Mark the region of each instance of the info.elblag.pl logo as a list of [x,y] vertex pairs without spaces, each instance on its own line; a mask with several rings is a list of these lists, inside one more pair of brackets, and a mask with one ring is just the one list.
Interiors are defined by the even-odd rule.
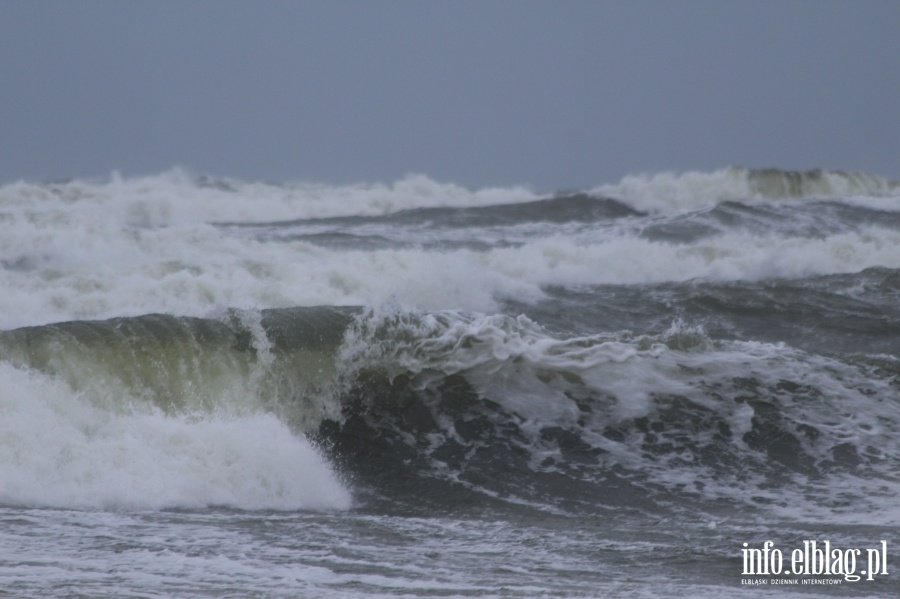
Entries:
[[[742,579],[742,584],[760,585],[773,584],[840,584],[845,581],[856,582],[863,580],[872,581],[879,577],[888,575],[887,556],[887,541],[881,540],[879,546],[872,548],[852,548],[844,549],[832,546],[830,541],[803,540],[802,547],[796,547],[787,554],[775,546],[774,542],[766,541],[761,548],[752,548],[745,542],[742,549],[743,567],[742,575],[746,576],[787,577],[791,576],[795,578],[780,578]],[[796,578],[810,576],[819,578]],[[842,578],[822,578],[838,576]]]

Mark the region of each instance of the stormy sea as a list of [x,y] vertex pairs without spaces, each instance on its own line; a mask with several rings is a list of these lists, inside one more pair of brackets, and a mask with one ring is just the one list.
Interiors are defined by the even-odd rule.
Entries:
[[5,184],[0,189],[0,597],[766,597],[898,597],[900,587],[900,183],[862,172],[729,169],[632,177],[591,189],[539,193],[525,187],[473,189],[414,175],[391,184],[325,185],[245,181],[174,170],[151,176]]

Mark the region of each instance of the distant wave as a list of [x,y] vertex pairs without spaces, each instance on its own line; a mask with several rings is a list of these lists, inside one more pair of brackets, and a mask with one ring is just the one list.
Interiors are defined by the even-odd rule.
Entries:
[[[680,282],[696,279],[727,281],[837,274],[879,267],[900,268],[900,203],[896,185],[872,175],[817,171],[803,172],[726,169],[714,172],[627,178],[618,184],[584,192],[540,196],[520,188],[472,190],[415,176],[391,185],[326,186],[258,183],[193,177],[179,170],[143,178],[39,184],[19,183],[0,187],[0,327],[161,312],[202,317],[226,307],[279,308],[301,305],[378,305],[388,302],[429,309],[455,308],[488,313],[510,298],[533,302],[545,297],[547,287]],[[831,197],[844,192],[869,195]]]
[[6,206],[27,208],[28,202],[39,201],[45,206],[56,204],[70,207],[81,213],[102,214],[137,227],[169,226],[210,222],[260,222],[344,216],[376,216],[415,208],[484,206],[534,200],[540,196],[524,188],[486,188],[473,191],[451,183],[439,183],[420,175],[412,175],[391,184],[365,183],[350,185],[330,185],[310,183],[269,183],[193,175],[181,169],[174,169],[157,175],[127,178],[116,175],[100,180],[76,180],[48,183],[19,182],[0,187],[0,207]]
[[800,171],[774,169],[747,169],[739,167],[732,167],[710,172],[665,173],[642,176],[628,176],[616,184],[599,186],[592,189],[592,194],[620,199],[640,210],[661,213],[697,210],[726,201],[731,201],[868,196],[877,197],[900,195],[900,184],[870,173],[820,169]]
[[[534,201],[572,193],[540,194],[523,187],[489,187],[472,190],[453,183],[439,183],[423,175],[411,175],[392,183],[362,183],[351,185],[332,185],[309,183],[270,183],[194,175],[179,168],[156,175],[126,178],[114,174],[106,179],[41,183],[19,182],[0,186],[0,209],[12,206],[25,206],[24,202],[60,203],[81,212],[100,214],[102,210],[133,226],[160,226],[206,222],[270,222],[348,216],[375,216],[422,208],[457,208],[493,206]],[[870,173],[820,169],[804,171],[731,167],[711,172],[662,173],[653,175],[627,176],[618,183],[601,185],[582,192],[625,202],[635,210],[650,212],[677,212],[702,208],[722,201],[813,197],[817,198],[862,196],[881,197],[900,194],[900,184]]]

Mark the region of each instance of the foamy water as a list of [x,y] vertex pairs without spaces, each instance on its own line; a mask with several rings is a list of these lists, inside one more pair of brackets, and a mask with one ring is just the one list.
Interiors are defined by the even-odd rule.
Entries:
[[[392,184],[325,185],[263,183],[195,176],[178,169],[150,177],[42,184],[22,182],[0,186],[0,579],[14,596],[418,596],[740,596],[741,546],[771,539],[787,549],[812,538],[863,549],[896,538],[900,417],[897,382],[900,329],[900,193],[896,184],[866,173],[725,169],[713,172],[634,176],[584,192],[547,196],[521,187],[472,190],[414,175]],[[894,596],[897,582],[886,577],[838,590],[860,596]]]
[[[93,319],[158,312],[202,316],[225,307],[258,309],[304,305],[381,305],[388,301],[415,308],[494,311],[497,298],[541,298],[542,286],[653,283],[701,278],[713,280],[747,280],[852,272],[875,266],[900,267],[897,231],[874,223],[823,237],[808,238],[782,234],[775,228],[763,233],[737,229],[682,244],[636,236],[632,218],[613,228],[588,226],[564,234],[552,229],[525,236],[517,247],[499,247],[484,251],[464,247],[439,251],[397,247],[378,250],[334,251],[303,238],[263,242],[264,234],[248,235],[214,223],[270,223],[270,235],[299,220],[351,215],[361,217],[440,206],[457,208],[511,204],[537,199],[523,189],[496,189],[471,192],[418,177],[389,186],[361,186],[338,188],[231,183],[203,186],[177,170],[152,178],[44,185],[18,183],[0,188],[0,288],[0,325],[4,328],[72,319]],[[749,182],[727,170],[705,175],[697,173],[675,178],[628,179],[619,185],[594,190],[644,210],[652,200],[654,213],[666,209],[673,213],[744,195]],[[482,230],[474,236],[487,242],[513,235],[517,226]],[[894,198],[872,198],[878,209],[898,205]],[[888,183],[875,179],[874,191],[890,193]],[[401,225],[389,225],[404,240]]]
[[120,397],[118,410],[95,406],[89,394],[79,393],[64,383],[1,364],[0,369],[0,493],[0,504],[119,509],[155,509],[217,505],[253,510],[346,509],[351,505],[350,495],[309,442],[295,435],[273,416],[257,414],[165,414],[143,407],[136,401]]

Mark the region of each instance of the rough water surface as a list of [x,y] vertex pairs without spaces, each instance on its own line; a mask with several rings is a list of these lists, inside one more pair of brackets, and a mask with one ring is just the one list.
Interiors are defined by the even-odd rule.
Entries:
[[900,186],[872,175],[831,171],[730,170],[641,177],[574,193],[540,195],[525,189],[470,190],[414,176],[391,185],[333,187],[199,178],[175,171],[148,178],[5,185],[0,194],[0,596],[571,597],[775,596],[897,596],[900,477]]

